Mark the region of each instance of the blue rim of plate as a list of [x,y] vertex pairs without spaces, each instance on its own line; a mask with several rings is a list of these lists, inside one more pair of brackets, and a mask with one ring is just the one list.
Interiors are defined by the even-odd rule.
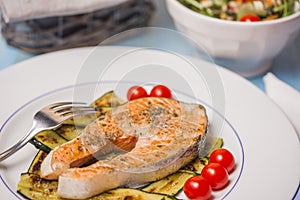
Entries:
[[[89,85],[109,84],[118,83],[131,84],[138,85],[136,84],[141,84],[140,82],[128,81],[123,81],[107,80],[109,81],[93,82],[88,82],[72,85],[61,87],[50,91],[40,95],[36,97],[24,104],[10,115],[5,121],[0,128],[0,134],[5,126],[9,123],[10,120],[22,110],[31,104],[38,100],[47,96],[55,93],[58,92],[72,88],[81,87]],[[238,140],[242,152],[241,167],[240,171],[233,185],[221,199],[225,199],[233,190],[236,186],[242,174],[244,167],[244,148],[242,144],[242,142],[237,132],[234,128],[232,124],[218,111],[215,109],[210,105],[203,101],[185,93],[174,89],[175,92],[196,100],[198,102],[199,102],[206,107],[210,109],[214,112],[226,122],[233,131]],[[12,190],[9,185],[8,185],[0,173],[0,178],[2,182],[5,186],[17,199],[22,200],[16,191]],[[297,192],[299,190],[299,186],[298,188]]]

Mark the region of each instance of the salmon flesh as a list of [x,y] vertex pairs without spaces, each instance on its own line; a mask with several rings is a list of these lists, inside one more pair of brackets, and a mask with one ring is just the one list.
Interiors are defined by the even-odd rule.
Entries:
[[[58,147],[51,151],[42,164],[42,177],[49,179],[58,179],[58,195],[65,198],[74,199],[83,199],[91,197],[107,190],[122,186],[135,186],[160,179],[176,171],[191,161],[196,158],[203,145],[207,128],[208,121],[205,109],[203,106],[196,104],[188,104],[176,100],[164,98],[147,97],[131,101],[113,109],[87,126],[83,132],[76,138]],[[99,159],[94,163],[84,167],[79,167],[91,160],[112,151],[119,152],[116,156],[104,159]]]

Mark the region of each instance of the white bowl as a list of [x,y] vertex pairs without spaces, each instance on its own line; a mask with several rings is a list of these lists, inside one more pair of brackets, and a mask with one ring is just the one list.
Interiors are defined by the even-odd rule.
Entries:
[[178,30],[185,34],[207,50],[209,55],[212,57],[217,64],[222,65],[244,76],[250,77],[258,75],[266,71],[270,68],[272,61],[284,48],[287,44],[295,39],[300,30],[300,12],[298,12],[286,17],[274,20],[259,22],[244,22],[228,21],[210,17],[194,12],[180,3],[176,0],[166,0],[167,9],[173,19]]

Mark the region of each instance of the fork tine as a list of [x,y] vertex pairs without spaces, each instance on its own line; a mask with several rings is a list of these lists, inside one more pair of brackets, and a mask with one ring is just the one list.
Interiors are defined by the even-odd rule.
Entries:
[[87,104],[82,102],[59,102],[47,106],[36,112],[34,116],[34,122],[31,128],[22,139],[19,140],[16,144],[12,146],[4,152],[0,152],[0,162],[4,160],[12,155],[23,147],[27,143],[38,133],[43,129],[45,130],[52,129],[60,125],[64,121],[76,116],[80,115],[93,114],[100,113],[92,107],[87,106]]
[[69,106],[74,107],[76,104],[81,105],[86,105],[86,103],[82,102],[57,102],[59,103],[54,103],[45,107],[47,109],[51,109],[55,110],[53,109],[58,109],[62,107]]
[[74,111],[79,110],[94,110],[96,109],[90,106],[63,106],[58,109],[54,110],[54,111],[59,113],[60,112],[66,110],[70,110]]
[[60,113],[60,117],[63,118],[60,120],[64,120],[74,117],[81,115],[94,114],[100,113],[98,111],[94,110],[82,110],[72,111],[70,110],[62,113]]
[[66,107],[59,110],[54,111],[55,113],[64,114],[70,112],[70,113],[74,112],[72,113],[79,112],[87,112],[96,111],[96,109],[92,107],[86,107],[88,106],[84,107],[83,106],[81,107],[75,107],[69,106],[71,107]]
[[55,103],[49,106],[48,109],[57,114],[61,117],[71,117],[76,115],[80,115],[96,113],[98,112],[93,107],[85,105],[87,103],[79,102],[58,102],[60,103]]
[[88,110],[71,110],[65,111],[60,113],[60,115],[65,115],[63,116],[67,115],[72,114],[70,115],[74,115],[87,114],[98,113],[100,112],[95,110],[95,109],[92,109]]

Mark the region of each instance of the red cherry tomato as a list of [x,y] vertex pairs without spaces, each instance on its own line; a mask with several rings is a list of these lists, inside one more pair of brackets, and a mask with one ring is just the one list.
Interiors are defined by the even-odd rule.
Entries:
[[212,188],[212,189],[216,190],[224,188],[227,184],[229,180],[228,177],[228,173],[226,169],[221,165],[217,163],[209,163],[209,164],[205,166],[202,170],[201,174],[209,183]]
[[185,182],[184,187],[183,189],[186,196],[191,199],[204,200],[210,199],[212,191],[211,187],[206,179],[201,176],[194,176],[190,178]]
[[154,87],[153,88],[150,93],[150,96],[153,97],[159,97],[172,98],[172,94],[170,89],[167,87],[163,85],[158,85]]
[[147,91],[142,87],[138,86],[133,86],[128,90],[127,94],[127,98],[128,100],[132,100],[144,97],[148,97]]
[[241,23],[242,22],[254,22],[261,21],[261,20],[257,15],[253,14],[246,14],[244,15],[240,18]]
[[218,163],[224,167],[228,172],[228,173],[232,172],[235,166],[235,160],[233,154],[228,150],[223,148],[219,148],[219,149],[214,150],[211,154],[209,159],[210,163]]

